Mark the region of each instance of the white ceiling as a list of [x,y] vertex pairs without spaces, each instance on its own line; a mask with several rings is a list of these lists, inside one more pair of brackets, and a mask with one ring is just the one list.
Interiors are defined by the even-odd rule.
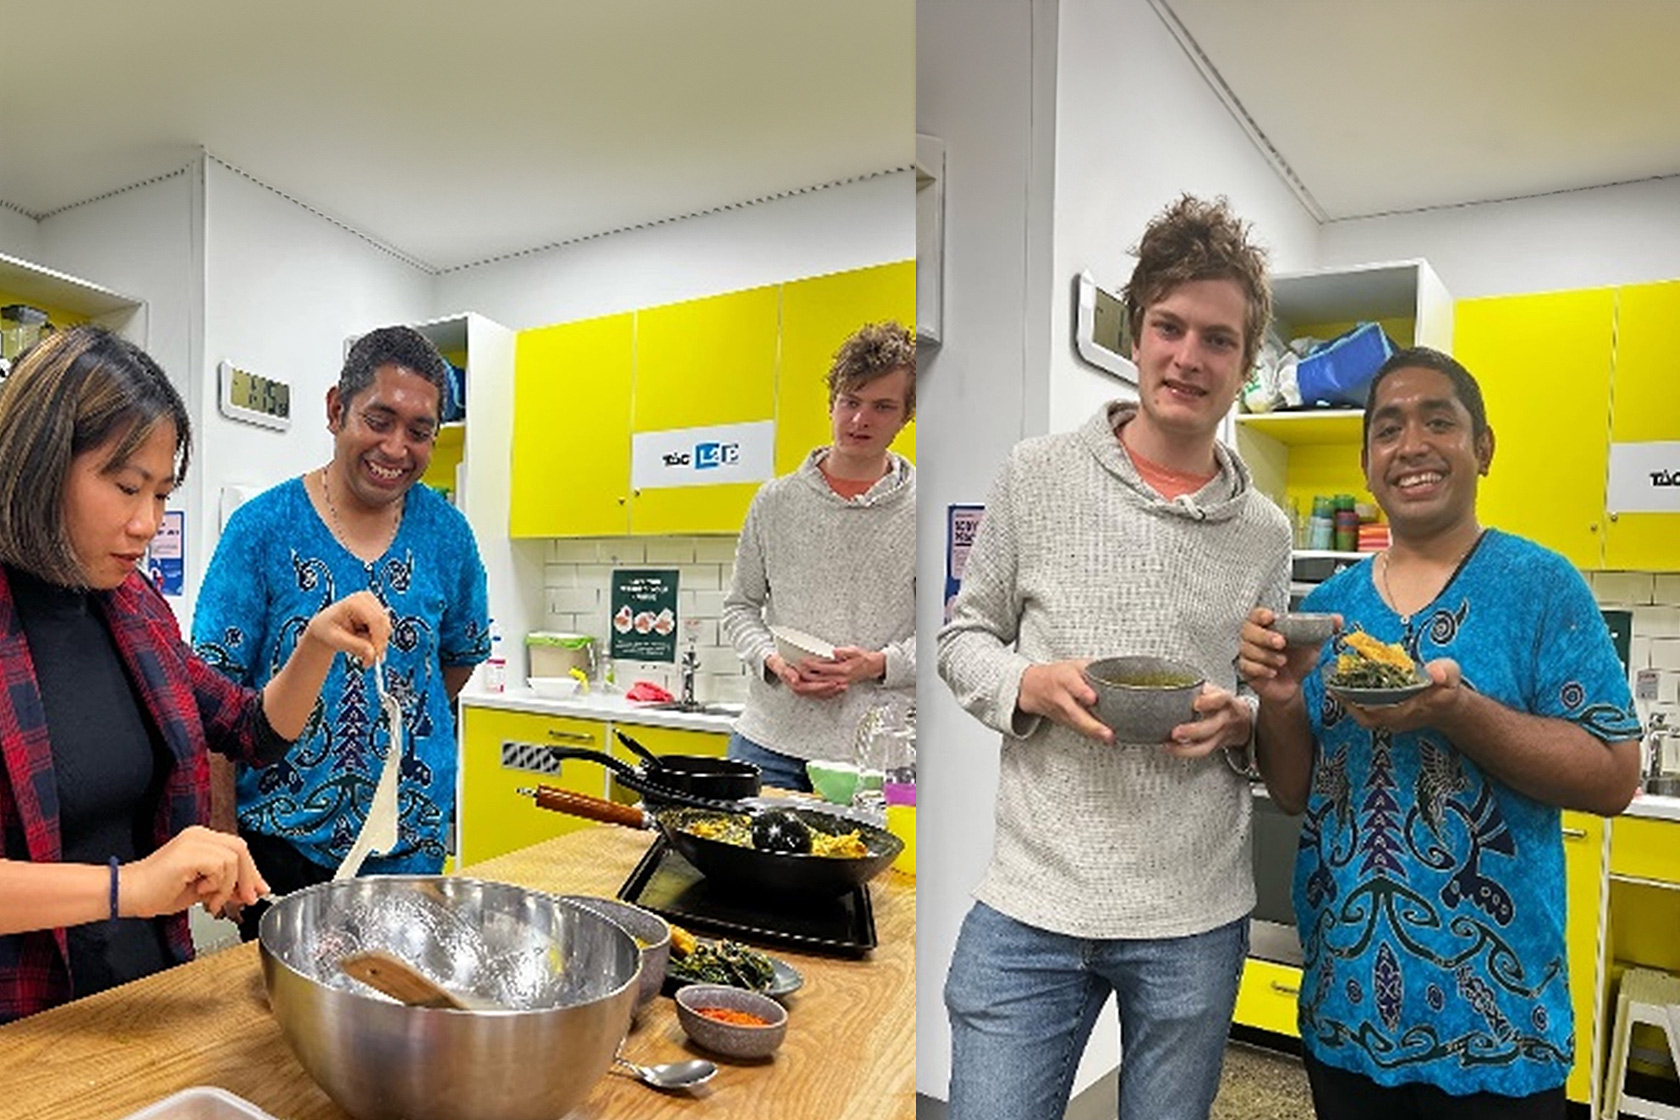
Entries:
[[1295,177],[1323,218],[1336,219],[1527,196],[1680,174],[1680,3],[1675,0],[1152,0],[1172,24],[1174,18],[1214,75]]
[[0,0],[0,205],[38,217],[184,167],[199,149],[435,270],[911,165],[914,155],[914,0],[288,0],[51,0]]

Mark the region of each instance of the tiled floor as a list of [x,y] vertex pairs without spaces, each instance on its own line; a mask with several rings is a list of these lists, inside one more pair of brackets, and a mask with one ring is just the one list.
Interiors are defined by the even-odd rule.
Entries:
[[1210,1120],[1312,1120],[1313,1113],[1306,1075],[1298,1058],[1233,1041],[1228,1047],[1222,1073],[1221,1087],[1210,1115]]

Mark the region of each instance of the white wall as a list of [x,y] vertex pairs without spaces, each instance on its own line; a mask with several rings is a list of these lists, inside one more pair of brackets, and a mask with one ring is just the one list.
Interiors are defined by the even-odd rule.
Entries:
[[1047,307],[1048,292],[1028,279],[1048,266],[1051,202],[1050,186],[1053,97],[1056,45],[1054,0],[919,0],[917,33],[917,131],[945,141],[944,298],[941,348],[918,355],[918,708],[920,829],[918,838],[917,1091],[941,1099],[948,1098],[949,1034],[941,994],[950,954],[976,878],[992,844],[991,801],[997,778],[997,740],[959,709],[934,671],[934,638],[943,616],[947,506],[982,500],[1003,453],[1023,436],[1045,430],[1048,400],[1048,312],[1030,318],[1030,306]]
[[1056,297],[1051,304],[1051,430],[1069,429],[1084,421],[1101,402],[1122,395],[1135,397],[1129,386],[1078,360],[1073,340],[1073,277],[1088,267],[1099,284],[1118,292],[1136,261],[1129,254],[1149,219],[1184,191],[1204,197],[1227,195],[1236,214],[1254,223],[1259,241],[1270,250],[1270,268],[1279,272],[1312,267],[1318,248],[1318,225],[1268,163],[1149,5],[1141,0],[1062,0],[1056,95],[1056,181],[1053,283]]
[[[188,539],[189,600],[214,549],[220,488],[232,485],[266,488],[330,460],[333,442],[326,429],[325,394],[342,368],[345,338],[381,325],[420,321],[430,314],[433,277],[210,159],[205,161],[205,294],[203,356],[196,373],[204,388],[196,419],[199,429],[197,483],[204,509]],[[217,411],[217,365],[224,360],[291,384],[293,427],[283,433],[230,420]]]
[[436,278],[434,316],[470,310],[517,330],[907,259],[915,257],[914,173],[905,171],[622,232],[505,260],[446,272]]
[[1680,177],[1517,200],[1447,208],[1376,218],[1333,222],[1322,228],[1321,263],[1328,266],[1422,257],[1428,260],[1454,299],[1595,287],[1680,278]]
[[[1317,226],[1255,148],[1144,0],[988,0],[982,13],[971,0],[922,0],[918,7],[918,131],[946,140],[946,294],[944,346],[920,367],[920,587],[943,588],[946,506],[983,500],[1004,452],[1022,436],[1077,426],[1103,400],[1125,394],[1121,383],[1077,363],[1072,338],[1073,277],[1088,267],[1102,284],[1118,287],[1131,273],[1129,253],[1149,218],[1180,193],[1225,194],[1271,250],[1275,269],[1308,267],[1317,253]],[[933,671],[933,636],[942,618],[941,595],[923,595],[919,604],[920,666],[918,713],[924,812],[918,859],[918,1091],[941,1099],[948,1095],[949,1037],[941,990],[955,936],[991,851],[998,737],[961,712]],[[1118,1064],[1118,1030],[1111,1010],[1100,1020],[1075,1081],[1076,1094]]]
[[38,223],[33,219],[5,207],[0,207],[0,254],[19,258],[36,263],[40,252]]

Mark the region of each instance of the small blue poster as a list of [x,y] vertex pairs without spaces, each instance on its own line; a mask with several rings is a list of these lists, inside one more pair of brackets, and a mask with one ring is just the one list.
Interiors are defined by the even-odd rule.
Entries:
[[984,513],[984,506],[976,504],[953,504],[948,507],[948,521],[944,607],[944,620],[950,621],[953,603],[959,589],[965,563]]
[[162,594],[169,596],[181,596],[184,591],[184,511],[171,510],[164,513],[162,522],[149,547],[145,562],[147,576]]

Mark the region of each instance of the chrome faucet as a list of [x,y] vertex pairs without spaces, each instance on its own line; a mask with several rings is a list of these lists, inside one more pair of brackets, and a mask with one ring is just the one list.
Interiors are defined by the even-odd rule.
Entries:
[[1664,743],[1669,731],[1666,722],[1666,712],[1659,711],[1653,714],[1650,721],[1646,743],[1648,755],[1646,779],[1653,782],[1664,776],[1663,751]]
[[698,667],[698,657],[695,643],[691,640],[687,649],[680,660],[681,680],[681,695],[678,703],[681,710],[690,711],[699,706],[694,693],[695,677]]

